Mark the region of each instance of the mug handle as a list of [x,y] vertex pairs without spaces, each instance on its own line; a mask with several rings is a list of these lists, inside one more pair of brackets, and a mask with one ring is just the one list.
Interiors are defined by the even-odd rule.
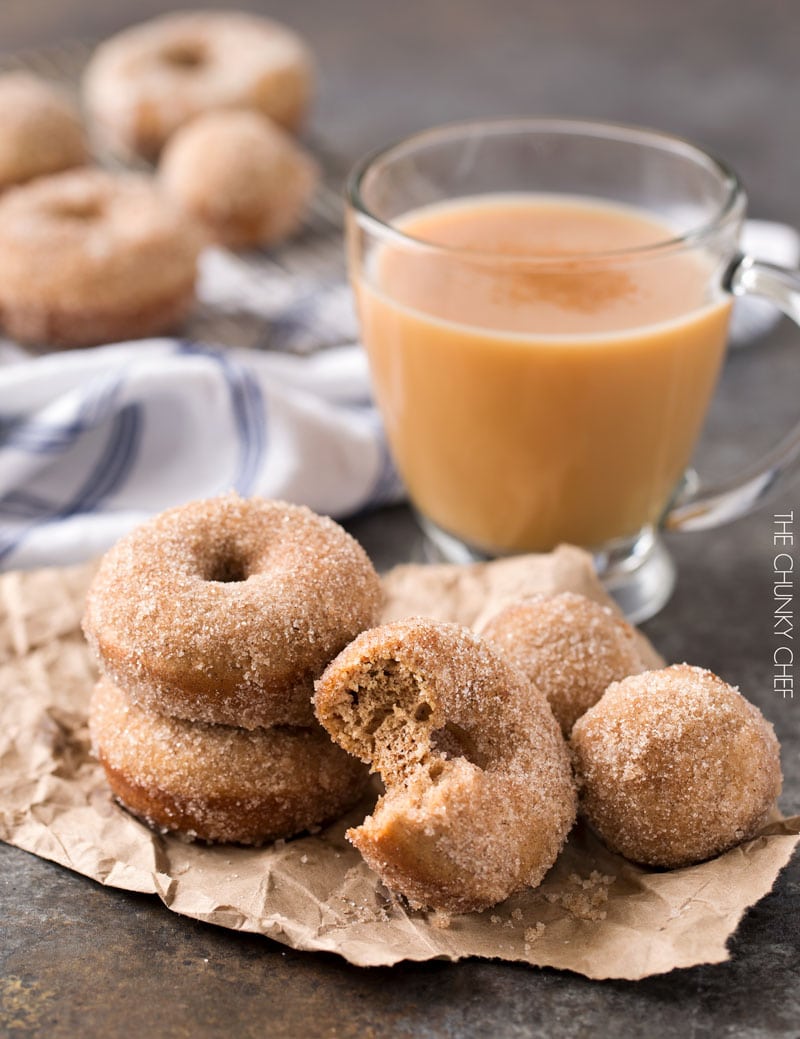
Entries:
[[[737,476],[716,486],[706,487],[699,483],[681,495],[663,517],[662,525],[665,529],[697,531],[714,528],[746,514],[761,505],[784,478],[793,471],[800,456],[800,422],[793,430],[759,461]],[[753,295],[774,303],[784,314],[800,326],[800,274],[741,254],[730,263],[723,280],[723,287],[735,297]]]

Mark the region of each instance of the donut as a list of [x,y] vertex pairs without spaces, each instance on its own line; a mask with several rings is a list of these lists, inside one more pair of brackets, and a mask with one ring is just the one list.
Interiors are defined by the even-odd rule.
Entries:
[[763,824],[782,788],[779,748],[773,729],[755,705],[710,671],[682,664],[629,677],[611,685],[600,700],[577,721],[570,736],[580,788],[581,811],[608,847],[634,861],[657,867],[680,867],[708,859],[752,837]]
[[568,736],[576,720],[600,698],[610,683],[647,669],[638,652],[634,628],[611,610],[577,593],[567,592],[551,597],[533,596],[509,605],[489,620],[482,630],[482,635],[506,652],[547,698],[564,735]]
[[317,167],[308,154],[284,131],[270,120],[256,112],[239,111],[235,112],[213,112],[200,116],[177,131],[165,147],[159,166],[159,179],[167,194],[204,226],[213,239],[234,248],[273,244],[290,235],[300,226],[318,179]]
[[83,83],[83,100],[101,140],[114,150],[154,157],[174,131],[199,113],[221,108],[252,108],[290,130],[298,129],[306,114],[313,88],[313,67],[308,49],[295,33],[276,22],[245,12],[201,11],[167,14],[123,31],[99,46],[88,64]]
[[178,323],[191,304],[202,237],[190,219],[164,198],[147,178],[131,174],[112,174],[96,168],[60,173],[8,191],[0,200],[0,308],[7,334],[22,343],[82,346],[161,333]]
[[372,814],[346,835],[385,884],[416,906],[457,913],[487,908],[526,886],[537,886],[558,855],[576,816],[576,797],[566,744],[544,696],[499,652],[468,629],[451,624],[413,617],[362,633],[327,668],[316,685],[315,704],[318,719],[340,746],[379,772],[387,789]]
[[87,164],[89,156],[85,132],[74,106],[63,92],[45,81],[24,72],[12,72],[0,75],[0,191],[40,176]]
[[91,700],[89,723],[94,753],[102,765],[111,790],[122,805],[153,828],[209,841],[254,844],[291,836],[342,815],[363,794],[368,776],[366,768],[334,745],[320,728],[245,729],[188,722],[139,708],[108,679],[98,681]]
[[173,508],[136,528],[105,555],[89,591],[84,619],[85,636],[105,673],[139,705],[188,720],[244,727],[315,724],[312,706],[313,683],[330,660],[358,633],[376,622],[381,600],[380,582],[364,550],[337,524],[300,506],[232,494]]

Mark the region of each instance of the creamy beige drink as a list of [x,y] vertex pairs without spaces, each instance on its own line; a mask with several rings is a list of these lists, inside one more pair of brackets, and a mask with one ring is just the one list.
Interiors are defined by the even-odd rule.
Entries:
[[591,546],[631,534],[659,519],[689,460],[722,362],[731,298],[711,295],[713,263],[698,247],[662,244],[674,236],[673,228],[634,208],[561,195],[507,194],[461,199],[418,209],[393,223],[404,235],[437,247],[408,249],[387,241],[355,284],[363,335],[392,449],[413,501],[424,515],[446,531],[490,553],[548,549],[562,541]]

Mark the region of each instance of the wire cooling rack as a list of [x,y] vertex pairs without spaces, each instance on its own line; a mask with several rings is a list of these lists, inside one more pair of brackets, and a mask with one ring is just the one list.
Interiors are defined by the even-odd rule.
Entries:
[[[350,293],[345,280],[342,187],[348,163],[328,150],[313,136],[304,142],[321,167],[321,181],[303,226],[292,239],[276,248],[235,253],[221,248],[207,249],[201,261],[197,302],[180,331],[187,339],[239,347],[276,349],[296,353],[307,353],[353,340],[356,333]],[[80,80],[95,45],[84,41],[69,41],[56,47],[0,55],[0,71],[24,70],[54,82],[80,100]],[[95,161],[109,169],[133,168],[152,173],[152,167],[142,160],[132,164],[94,144]]]

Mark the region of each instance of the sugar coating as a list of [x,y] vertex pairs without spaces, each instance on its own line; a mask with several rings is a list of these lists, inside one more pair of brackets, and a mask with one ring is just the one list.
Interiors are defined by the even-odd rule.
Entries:
[[480,633],[506,652],[547,698],[565,736],[569,734],[576,720],[600,698],[610,683],[647,669],[637,649],[635,632],[627,622],[611,610],[577,593],[567,592],[551,597],[536,595],[511,604],[492,617]]
[[363,549],[339,525],[300,506],[232,494],[171,509],[140,526],[106,553],[88,594],[83,631],[102,670],[140,705],[191,720],[251,728],[274,725],[313,725],[313,682],[327,664],[353,637],[376,621],[381,601],[380,581]]
[[92,697],[89,722],[94,751],[103,766],[112,790],[121,803],[152,826],[211,841],[231,841],[250,844],[291,836],[340,815],[363,794],[368,776],[366,768],[334,745],[320,728],[243,729],[188,722],[140,709],[108,679],[100,679]]
[[293,233],[300,226],[318,180],[317,165],[292,137],[269,119],[254,111],[223,111],[198,116],[171,137],[161,156],[158,176],[162,187],[182,208],[200,221],[214,239],[234,248],[273,244]]
[[277,22],[244,12],[226,11],[173,12],[124,30],[98,46],[87,67],[83,86],[84,102],[102,136],[114,148],[153,157],[175,130],[202,112],[218,109],[255,109],[291,130],[297,129],[305,117],[313,89],[313,63],[308,50],[298,35]]
[[337,743],[379,771],[387,789],[370,817],[346,834],[387,886],[405,896],[411,904],[452,913],[490,907],[521,888],[538,884],[557,856],[575,819],[576,801],[567,748],[545,698],[499,652],[466,628],[415,617],[364,632],[330,664],[316,686],[316,715]]
[[577,771],[583,813],[608,846],[632,860],[654,866],[676,867],[698,862],[718,854],[753,836],[764,822],[782,787],[778,742],[773,729],[755,705],[710,671],[682,664],[633,676],[611,685],[599,702],[582,716],[572,730],[571,743]]
[[0,75],[0,191],[42,175],[50,174],[87,163],[89,158],[86,136],[77,112],[67,96],[62,91],[43,80],[24,72],[11,72]]

